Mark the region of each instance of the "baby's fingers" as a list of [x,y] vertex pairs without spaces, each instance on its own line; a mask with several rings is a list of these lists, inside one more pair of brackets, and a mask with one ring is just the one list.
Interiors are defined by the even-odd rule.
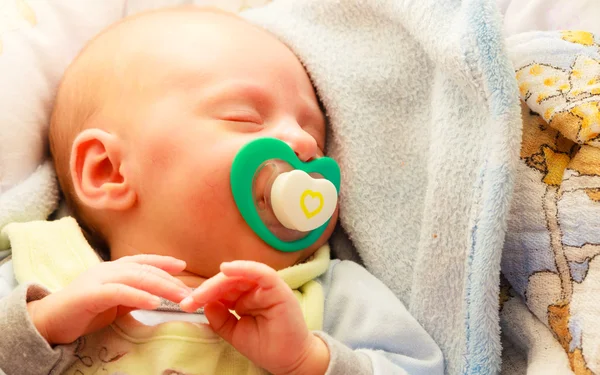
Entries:
[[262,289],[270,289],[277,286],[287,285],[279,276],[275,270],[264,264],[251,261],[234,261],[230,262],[222,263],[220,268],[222,273],[228,277],[234,278],[237,277],[253,281]]
[[218,301],[229,306],[234,306],[237,312],[238,307],[247,310],[261,308],[293,299],[293,295],[290,289],[273,269],[263,264],[251,261],[236,261],[221,264],[221,273],[206,281],[188,297],[179,304],[184,311],[192,312],[210,302]]
[[94,314],[99,314],[111,308],[118,306],[125,306],[134,309],[142,309],[151,310],[157,308],[160,304],[160,299],[150,293],[127,285],[121,284],[108,283],[103,285],[99,288],[87,294],[82,304],[87,307],[88,311]]
[[219,335],[228,342],[231,343],[236,326],[238,322],[237,318],[231,313],[226,306],[218,302],[206,304],[204,312],[212,329]]
[[156,255],[152,254],[137,254],[139,255],[127,256],[119,259],[114,262],[117,263],[131,263],[144,264],[158,268],[163,270],[169,273],[175,273],[183,271],[186,267],[186,262],[182,260],[169,256]]
[[200,287],[195,290],[185,299],[179,304],[184,311],[192,312],[210,302],[218,301],[229,306],[233,306],[240,296],[255,287],[257,285],[253,281],[242,278],[229,278],[221,273],[204,282]]
[[252,293],[247,293],[243,295],[236,301],[235,307],[236,313],[253,315],[260,314],[264,314],[266,310],[274,311],[273,308],[277,306],[288,306],[289,303],[297,303],[295,298],[291,289],[272,268],[260,263],[249,261],[233,261],[235,262],[223,263],[220,270],[229,277],[243,277],[247,280],[256,283],[257,287]]
[[149,265],[141,265],[133,263],[126,267],[114,269],[112,273],[106,276],[103,284],[115,283],[122,284],[147,292],[153,295],[165,298],[174,302],[178,302],[190,294],[190,289],[184,285],[181,281],[170,275],[164,271]]

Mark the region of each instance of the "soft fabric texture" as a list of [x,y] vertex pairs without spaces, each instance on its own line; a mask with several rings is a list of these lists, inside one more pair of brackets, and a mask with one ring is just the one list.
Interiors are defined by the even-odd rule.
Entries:
[[553,336],[552,332],[530,312],[520,298],[512,297],[504,303],[501,312],[501,325],[503,337],[503,355],[502,374],[509,375],[567,375],[572,374],[568,356],[559,343]]
[[[515,66],[523,107],[523,139],[513,202],[502,263],[502,271],[518,298],[522,298],[528,310],[521,309],[519,313],[502,312],[504,323],[513,333],[539,331],[539,327],[529,327],[536,318],[548,332],[538,336],[541,343],[531,339],[526,341],[529,367],[544,367],[556,362],[556,369],[563,365],[564,355],[534,356],[537,347],[561,347],[567,356],[572,370],[577,374],[600,374],[600,329],[598,323],[600,316],[600,257],[600,170],[600,38],[588,32],[579,31],[535,32],[517,35],[508,39],[509,51]],[[529,311],[532,317],[525,318],[525,311]]]
[[[25,222],[35,220],[44,220],[57,208],[59,196],[59,190],[55,175],[54,169],[50,161],[47,161],[39,167],[26,179],[7,191],[0,194],[0,231],[7,225],[13,222]],[[7,238],[0,234],[0,250],[7,250],[9,246]],[[1,253],[0,260],[4,257],[8,253]]]
[[[423,324],[443,350],[448,374],[489,374],[499,372],[501,351],[498,318],[498,300],[500,257],[520,140],[520,114],[514,72],[503,47],[499,14],[494,1],[477,0],[455,1],[373,1],[347,2],[315,0],[311,1],[282,1],[245,13],[246,18],[279,36],[299,57],[308,71],[326,110],[330,126],[328,154],[339,161],[342,173],[340,197],[341,223],[367,268],[390,287],[409,307],[409,311]],[[333,251],[340,253],[339,242],[333,242]]]
[[14,289],[18,286],[14,276],[14,271],[12,265],[12,260],[10,256],[9,256],[0,261],[0,298],[9,294]]
[[505,35],[509,36],[531,31],[574,30],[584,30],[596,33],[600,32],[600,24],[597,17],[600,13],[600,2],[594,0],[496,0],[504,17],[504,27]]
[[27,179],[47,157],[47,147],[48,123],[55,89],[66,67],[84,43],[102,28],[122,17],[125,10],[125,1],[101,1],[78,2],[70,0],[42,1],[15,0],[3,2],[0,8],[0,81],[2,85],[0,92],[0,173],[0,195]]
[[[50,367],[63,368],[73,363],[66,373],[71,374],[120,373],[124,374],[159,373],[248,374],[260,374],[264,373],[217,336],[208,326],[172,317],[173,312],[161,312],[168,317],[165,321],[146,326],[129,315],[121,317],[108,327],[79,339],[76,343],[63,349],[59,346],[50,348],[33,328],[26,310],[23,293],[37,294],[36,298],[29,296],[29,300],[43,297],[51,286],[57,290],[72,282],[75,277],[98,262],[92,249],[82,238],[80,229],[71,217],[55,221],[41,221],[11,224],[3,231],[10,239],[14,259],[0,266],[1,273],[8,273],[10,262],[14,267],[19,283],[31,288],[18,287],[7,295],[0,295],[0,312],[5,311],[9,315],[0,322],[0,332],[12,335],[0,341],[0,369],[11,375],[23,359],[13,342],[16,336],[29,344],[26,354],[36,352],[29,362],[33,373],[47,374]],[[308,261],[279,271],[280,276],[294,289],[309,329],[315,331],[328,345],[331,355],[327,375],[365,374],[388,375],[422,374],[429,375],[443,374],[443,358],[440,350],[431,338],[387,287],[356,263],[329,259],[329,245],[324,245]],[[11,275],[0,275],[6,281]],[[151,314],[162,314],[156,310]]]
[[12,251],[12,258],[15,279],[21,284],[34,282],[42,285],[51,292],[55,292],[72,282],[84,270],[99,264],[101,261],[94,251],[78,251],[83,247],[89,247],[75,220],[70,217],[51,222],[41,221],[28,222],[25,226],[10,225],[1,232],[5,237],[10,237],[11,249],[20,248],[20,252]]
[[47,295],[48,291],[41,287],[33,285],[24,284],[16,288],[14,292],[0,301],[0,323],[2,338],[0,342],[0,374],[5,375],[36,374],[61,375],[76,359],[74,355],[77,343],[51,347],[38,332],[28,316],[26,303],[40,299]]

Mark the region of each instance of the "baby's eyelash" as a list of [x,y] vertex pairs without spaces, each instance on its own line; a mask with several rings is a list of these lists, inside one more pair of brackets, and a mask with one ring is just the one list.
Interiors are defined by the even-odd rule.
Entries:
[[254,121],[251,121],[239,119],[221,119],[224,123],[228,124],[228,127],[232,130],[239,132],[247,133],[252,132],[258,132],[264,129],[263,123],[258,123]]
[[226,114],[221,118],[226,121],[237,122],[247,122],[262,125],[263,121],[262,117],[258,114],[250,111],[235,111]]

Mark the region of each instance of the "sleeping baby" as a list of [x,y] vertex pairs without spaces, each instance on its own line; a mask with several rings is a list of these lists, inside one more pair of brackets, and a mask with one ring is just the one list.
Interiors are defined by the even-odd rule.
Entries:
[[[360,266],[348,261],[331,260],[327,243],[336,223],[339,173],[331,159],[325,157],[325,119],[308,76],[296,55],[275,37],[232,14],[196,8],[175,8],[139,14],[116,23],[92,40],[69,67],[58,90],[50,128],[51,151],[62,190],[75,219],[9,225],[6,230],[13,248],[12,268],[18,280],[28,279],[0,300],[0,368],[7,374],[326,374],[443,374],[443,361],[440,349],[388,288]],[[306,180],[313,187],[300,194],[300,209],[290,208],[290,198]]]

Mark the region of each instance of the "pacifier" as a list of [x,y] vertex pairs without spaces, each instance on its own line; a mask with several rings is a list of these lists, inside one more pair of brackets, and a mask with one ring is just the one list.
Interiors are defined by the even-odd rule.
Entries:
[[340,182],[340,170],[336,161],[328,157],[322,157],[305,163],[299,160],[293,150],[283,141],[273,138],[259,138],[243,146],[233,160],[230,177],[233,196],[241,215],[256,234],[269,245],[281,251],[290,252],[301,250],[312,245],[320,238],[336,209]]

